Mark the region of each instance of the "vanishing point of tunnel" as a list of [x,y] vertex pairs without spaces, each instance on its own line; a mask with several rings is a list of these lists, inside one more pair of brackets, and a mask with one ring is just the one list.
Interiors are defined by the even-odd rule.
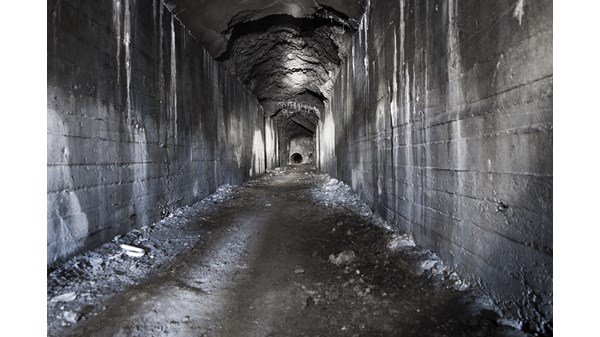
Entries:
[[47,4],[47,332],[49,336],[396,336],[408,337],[509,336],[553,336],[553,158],[553,40],[552,1],[510,0],[219,0],[50,0]]

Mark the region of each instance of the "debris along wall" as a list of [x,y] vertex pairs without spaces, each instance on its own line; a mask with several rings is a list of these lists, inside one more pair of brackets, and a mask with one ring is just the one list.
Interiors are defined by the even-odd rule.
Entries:
[[159,0],[150,1],[120,0],[108,1],[76,0],[50,0],[48,4],[48,26],[47,205],[47,257],[50,264],[76,253],[99,245],[128,230],[155,222],[174,208],[193,203],[215,191],[220,184],[239,184],[251,176],[265,172],[265,118],[258,102],[205,51],[172,16]]
[[520,0],[416,1],[393,1],[371,0],[351,48],[351,52],[337,79],[326,110],[317,130],[318,162],[321,169],[346,182],[375,210],[399,229],[410,233],[419,244],[438,253],[449,266],[459,271],[472,282],[480,283],[507,313],[525,323],[525,328],[536,330],[552,329],[552,95],[553,91],[552,46],[552,2]]

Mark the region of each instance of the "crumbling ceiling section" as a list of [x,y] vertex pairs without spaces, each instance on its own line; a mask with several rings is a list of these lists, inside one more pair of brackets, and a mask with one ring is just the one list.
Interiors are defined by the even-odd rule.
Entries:
[[324,0],[317,2],[313,0],[288,1],[284,0],[222,0],[218,1],[202,0],[163,0],[166,6],[203,44],[212,56],[223,63],[231,73],[252,91],[262,105],[266,114],[273,117],[287,139],[313,134],[325,104],[326,97],[341,64],[346,57],[351,38],[358,27],[360,17],[364,10],[364,1]]

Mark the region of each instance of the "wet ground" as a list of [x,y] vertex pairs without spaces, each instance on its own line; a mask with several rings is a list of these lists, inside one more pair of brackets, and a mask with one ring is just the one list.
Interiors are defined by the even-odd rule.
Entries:
[[[311,166],[300,165],[276,171],[238,187],[226,187],[197,205],[177,211],[156,225],[134,231],[95,250],[74,258],[48,273],[48,336],[402,336],[406,337],[503,336],[526,336],[520,331],[502,324],[512,322],[503,319],[476,289],[469,288],[432,253],[415,246],[409,238],[392,232],[343,184],[324,175],[317,175]],[[144,248],[144,257],[130,257],[118,246],[123,243]]]

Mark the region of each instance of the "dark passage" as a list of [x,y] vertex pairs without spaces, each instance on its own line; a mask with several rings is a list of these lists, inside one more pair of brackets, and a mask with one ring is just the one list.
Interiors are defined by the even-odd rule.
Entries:
[[299,164],[303,162],[303,156],[298,153],[293,153],[291,157],[291,162],[295,164]]
[[48,336],[354,336],[452,337],[465,336],[549,336],[553,334],[553,14],[552,0],[290,0],[49,0],[47,6],[47,278]]

